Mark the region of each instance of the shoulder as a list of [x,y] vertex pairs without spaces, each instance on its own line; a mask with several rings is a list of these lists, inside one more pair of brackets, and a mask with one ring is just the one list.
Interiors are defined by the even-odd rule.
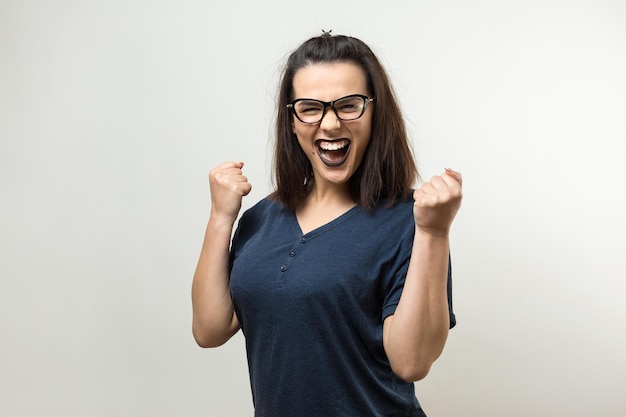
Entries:
[[397,244],[408,245],[412,244],[415,227],[413,212],[413,198],[405,198],[407,199],[396,200],[392,205],[386,200],[379,201],[373,209],[369,210],[362,209],[356,217],[354,225],[355,229],[354,234],[358,234],[360,239],[364,241],[374,241],[378,245],[382,247],[395,247]]
[[281,203],[271,198],[266,197],[244,211],[239,220],[237,230],[238,237],[243,237],[255,233],[261,228],[270,224],[276,224],[276,222],[284,221],[288,218],[289,210]]
[[270,216],[285,212],[288,210],[278,201],[269,197],[266,197],[261,200],[245,211],[241,216],[242,220]]
[[243,212],[240,217],[232,239],[232,251],[235,252],[241,249],[246,243],[250,239],[262,228],[266,218],[271,215],[270,212],[274,209],[270,201],[266,198],[264,198]]
[[404,224],[407,222],[413,223],[413,209],[414,201],[411,194],[411,197],[407,197],[402,199],[397,200],[392,203],[385,199],[379,201],[372,211],[368,213],[374,220],[389,224],[397,223]]

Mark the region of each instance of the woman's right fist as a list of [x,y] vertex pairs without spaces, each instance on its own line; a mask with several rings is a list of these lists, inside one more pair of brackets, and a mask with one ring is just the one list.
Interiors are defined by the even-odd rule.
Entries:
[[237,217],[242,205],[242,198],[250,192],[252,187],[247,178],[242,174],[243,162],[226,162],[211,170],[209,174],[209,180],[212,206],[211,208],[212,214],[227,216],[233,220]]

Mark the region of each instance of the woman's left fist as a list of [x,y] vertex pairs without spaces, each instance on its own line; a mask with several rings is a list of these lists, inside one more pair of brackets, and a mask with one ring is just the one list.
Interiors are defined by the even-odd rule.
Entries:
[[461,205],[462,195],[462,177],[460,173],[447,168],[441,176],[435,176],[428,182],[422,184],[421,188],[416,189],[413,194],[414,202],[414,213],[416,230],[434,236],[448,236],[451,225]]

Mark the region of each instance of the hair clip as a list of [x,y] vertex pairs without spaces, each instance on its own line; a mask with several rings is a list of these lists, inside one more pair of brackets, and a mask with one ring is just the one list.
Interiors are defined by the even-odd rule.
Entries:
[[333,36],[331,35],[332,29],[328,31],[325,31],[323,28],[322,31],[322,36]]

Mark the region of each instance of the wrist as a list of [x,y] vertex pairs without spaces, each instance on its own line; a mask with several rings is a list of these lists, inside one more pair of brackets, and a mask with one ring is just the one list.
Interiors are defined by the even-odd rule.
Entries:
[[426,251],[428,253],[438,253],[442,251],[448,251],[450,244],[449,234],[431,233],[427,231],[416,229],[414,236],[413,246],[414,250]]
[[414,238],[419,239],[437,241],[449,241],[449,230],[424,229],[417,226],[415,229],[415,234]]
[[215,230],[226,230],[230,233],[232,229],[237,218],[237,216],[222,213],[212,210],[209,218],[208,227]]

